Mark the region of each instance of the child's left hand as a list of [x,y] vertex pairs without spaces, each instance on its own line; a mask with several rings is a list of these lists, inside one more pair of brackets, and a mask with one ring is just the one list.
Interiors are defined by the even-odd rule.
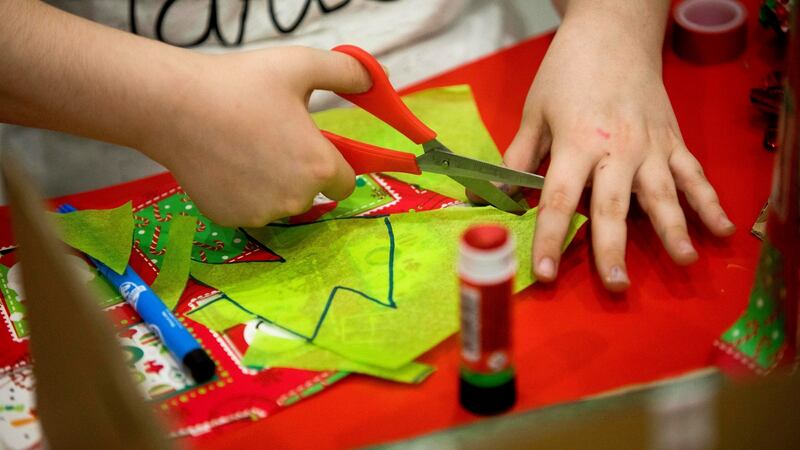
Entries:
[[735,229],[720,205],[716,193],[704,175],[701,166],[685,146],[661,77],[661,36],[652,43],[622,18],[606,17],[601,27],[596,17],[579,11],[566,17],[551,45],[527,97],[521,127],[504,156],[506,166],[518,170],[534,172],[549,151],[551,160],[539,206],[539,213],[533,247],[533,264],[535,275],[544,282],[556,278],[561,247],[570,221],[587,182],[591,180],[591,224],[595,263],[607,289],[619,292],[630,285],[625,263],[626,221],[631,193],[635,193],[671,258],[680,265],[692,263],[698,257],[689,237],[683,212],[678,201],[677,189],[685,193],[689,203],[712,233],[718,236],[729,236]]

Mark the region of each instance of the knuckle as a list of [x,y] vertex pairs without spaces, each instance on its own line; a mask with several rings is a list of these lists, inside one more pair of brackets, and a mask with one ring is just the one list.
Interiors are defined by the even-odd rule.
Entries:
[[542,199],[542,209],[547,210],[551,210],[566,215],[572,214],[573,206],[573,202],[563,187],[556,187],[549,192],[550,193],[546,197]]
[[624,266],[625,260],[624,249],[621,249],[613,245],[602,245],[595,248],[595,252],[597,256],[598,265],[603,265],[610,267],[615,265]]
[[364,69],[360,62],[358,62],[355,58],[347,56],[344,60],[344,64],[342,66],[342,74],[348,82],[348,84],[366,88],[365,84],[369,82]]
[[309,175],[318,182],[324,183],[333,178],[337,172],[337,168],[335,164],[332,160],[332,158],[327,158],[321,157],[308,166]]
[[677,195],[674,188],[671,184],[664,182],[658,184],[654,187],[648,190],[646,197],[648,198],[648,202],[659,202],[677,201]]
[[599,202],[597,207],[593,208],[592,215],[601,218],[616,219],[620,220],[625,218],[627,216],[628,208],[628,201],[617,195],[614,195]]
[[267,224],[276,218],[274,215],[274,211],[267,209],[253,209],[244,214],[243,221],[245,227],[261,227]]
[[554,252],[558,253],[562,243],[562,241],[556,236],[551,233],[538,237],[535,241],[536,247],[546,253]]
[[682,237],[687,237],[688,235],[686,227],[681,224],[675,223],[669,223],[662,225],[659,235],[660,234],[663,240],[668,241],[676,240]]
[[620,140],[620,147],[625,149],[638,150],[647,147],[651,139],[649,134],[649,130],[646,129],[639,132],[634,132],[630,130],[626,133],[623,133]]
[[267,216],[252,216],[242,221],[244,222],[240,226],[251,228],[255,228],[264,226],[272,220]]
[[283,208],[286,216],[293,216],[301,214],[305,212],[309,209],[309,202],[297,196],[293,196],[285,199],[284,201]]
[[719,199],[715,193],[711,192],[707,198],[702,199],[701,207],[709,210],[720,211],[722,210],[722,206]]
[[216,216],[209,215],[208,218],[218,225],[225,227],[238,227],[253,228],[260,227],[269,222],[269,218],[261,215],[255,214],[251,211],[244,212],[241,212],[237,214],[227,214],[217,219]]
[[708,188],[699,189],[691,192],[694,199],[689,199],[700,205],[709,206],[720,206],[719,198],[713,188],[708,187]]
[[348,178],[347,183],[342,185],[344,188],[339,195],[341,198],[337,200],[343,200],[350,196],[355,190],[356,185],[355,182],[355,177],[351,177],[353,178]]
[[597,144],[592,145],[583,145],[583,151],[589,156],[592,161],[597,161],[603,158],[610,155],[610,153],[603,145]]
[[684,190],[689,191],[696,191],[703,190],[710,186],[709,182],[708,182],[702,169],[698,168],[699,169],[692,170],[689,175],[684,178],[683,182]]

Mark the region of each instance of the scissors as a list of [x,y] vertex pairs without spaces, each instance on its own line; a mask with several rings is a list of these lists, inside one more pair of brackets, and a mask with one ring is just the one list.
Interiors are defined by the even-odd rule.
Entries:
[[356,58],[365,68],[372,79],[372,87],[365,92],[357,94],[337,94],[383,121],[423,148],[424,153],[419,156],[409,153],[392,150],[349,139],[326,131],[321,132],[339,151],[357,174],[380,172],[399,172],[419,175],[424,171],[446,175],[499,209],[513,214],[523,214],[527,208],[514,200],[490,181],[502,182],[506,184],[541,189],[545,180],[542,176],[514,170],[456,154],[436,139],[437,134],[422,122],[408,109],[392,85],[379,62],[370,54],[361,48],[351,45],[342,45],[331,49]]

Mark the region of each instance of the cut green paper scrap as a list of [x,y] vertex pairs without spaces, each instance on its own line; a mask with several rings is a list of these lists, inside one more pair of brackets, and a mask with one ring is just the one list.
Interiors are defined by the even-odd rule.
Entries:
[[[390,369],[398,369],[458,330],[456,256],[460,234],[471,224],[490,222],[505,224],[516,238],[519,266],[516,291],[532,283],[530,264],[531,233],[537,213],[533,209],[522,216],[513,216],[490,207],[480,208],[457,208],[395,215],[387,217],[342,219],[295,226],[271,226],[249,231],[253,237],[284,258],[284,263],[254,263],[243,265],[209,265],[192,262],[191,274],[196,279],[221,291],[243,308],[350,360]],[[586,218],[576,215],[572,220],[566,243],[570,241]]]
[[55,221],[62,240],[68,245],[100,261],[120,275],[125,269],[130,256],[133,231],[134,226],[133,221],[131,203],[129,202],[114,209],[94,210],[81,210],[64,214],[53,213],[51,216]]
[[228,301],[223,295],[223,297],[200,306],[187,314],[191,319],[203,325],[210,330],[221,333],[237,325],[245,323],[257,317],[253,314],[236,305],[235,303]]
[[256,333],[242,361],[244,365],[257,368],[272,367],[282,367],[317,371],[340,370],[353,373],[359,373],[392,381],[406,383],[421,383],[431,374],[435,371],[434,367],[426,364],[411,362],[397,369],[389,369],[361,363],[347,359],[335,353],[300,339],[288,339],[263,333]]
[[[394,200],[394,197],[385,190],[374,178],[367,174],[356,176],[355,183],[355,187],[353,193],[345,199],[337,202],[336,207],[332,210],[324,214],[315,221],[355,216],[369,212],[388,204]],[[280,223],[290,223],[290,218],[285,218],[278,221]],[[320,194],[320,199],[332,202],[334,201],[327,199]]]
[[356,179],[354,192],[347,198],[338,202],[336,208],[322,216],[321,219],[329,219],[359,215],[390,203],[394,198],[384,189],[370,176],[365,174],[357,176]]
[[173,217],[166,237],[167,241],[160,270],[156,279],[151,286],[153,290],[169,309],[173,310],[177,304],[188,280],[197,220],[194,216],[179,216]]
[[[424,123],[438,133],[437,139],[452,149],[455,153],[495,164],[502,164],[502,158],[481,119],[470,88],[467,84],[429,89],[404,96],[403,100],[412,112]],[[313,114],[312,117],[319,128],[353,139],[380,146],[419,155],[423,152],[422,148],[386,124],[362,109],[356,108],[339,108]],[[461,201],[467,202],[463,186],[444,175],[425,173],[419,176],[399,173],[389,173],[395,178]]]
[[[271,335],[264,332],[257,332],[245,355],[242,364],[259,369],[267,367],[284,367],[307,370],[323,371],[336,370],[363,374],[404,383],[421,383],[436,369],[431,366],[414,362],[395,370],[387,369],[350,360],[335,353],[312,344],[301,338],[288,339],[284,337]],[[221,333],[230,328],[259,318],[223,297],[203,305],[188,314],[191,319],[212,330]]]

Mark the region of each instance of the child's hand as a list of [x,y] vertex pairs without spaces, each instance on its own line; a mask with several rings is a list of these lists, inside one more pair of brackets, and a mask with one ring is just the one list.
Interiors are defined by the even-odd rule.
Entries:
[[319,192],[335,200],[349,196],[354,186],[354,172],[335,148],[319,133],[305,106],[312,90],[317,88],[346,93],[362,92],[372,85],[368,73],[355,59],[340,53],[296,47],[217,56],[199,54],[87,21],[40,2],[21,1],[0,1],[0,16],[13,26],[0,28],[0,122],[57,130],[135,148],[170,169],[204,214],[222,225],[259,226],[281,217],[305,212]]
[[[534,274],[543,281],[553,280],[557,274],[560,252],[570,218],[588,181],[592,184],[591,223],[595,262],[604,284],[611,291],[622,291],[630,285],[625,263],[626,219],[632,191],[648,215],[666,250],[676,263],[683,265],[696,261],[697,254],[690,241],[683,212],[678,202],[676,187],[685,193],[689,203],[712,233],[718,236],[729,236],[735,229],[720,206],[716,193],[703,174],[702,168],[685,146],[661,78],[661,37],[656,39],[619,17],[599,17],[578,10],[574,16],[571,10],[558,32],[538,72],[527,98],[520,130],[505,154],[505,165],[518,170],[534,171],[549,151],[551,160],[539,206],[539,215],[533,247]],[[655,33],[663,36],[663,25]]]
[[175,86],[178,93],[174,109],[163,108],[163,121],[137,147],[169,168],[202,212],[217,223],[234,226],[260,226],[278,218],[299,214],[310,208],[313,198],[320,192],[333,200],[342,200],[353,191],[355,174],[335,147],[320,134],[307,111],[307,101],[312,89],[326,89],[341,92],[360,92],[369,88],[371,81],[368,74],[356,60],[341,53],[297,47],[288,47],[246,53],[213,56],[193,55],[196,74],[182,86]]

